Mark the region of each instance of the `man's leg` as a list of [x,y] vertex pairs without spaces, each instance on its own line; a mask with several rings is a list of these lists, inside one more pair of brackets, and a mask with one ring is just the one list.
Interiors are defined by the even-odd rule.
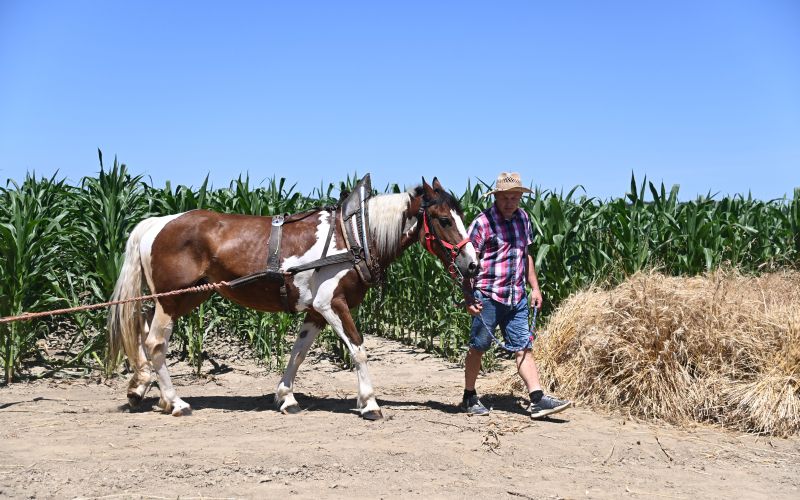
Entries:
[[532,350],[529,348],[516,352],[516,366],[519,374],[523,380],[529,393],[538,390],[542,390],[537,364],[533,358]]
[[496,312],[491,300],[476,292],[476,298],[481,301],[483,307],[479,316],[473,317],[470,335],[469,349],[465,359],[465,388],[462,403],[462,408],[471,415],[489,415],[489,410],[480,402],[475,389],[476,381],[481,368],[482,355],[491,345],[491,338],[488,329],[494,329],[496,325]]
[[570,406],[572,402],[560,400],[549,395],[545,395],[541,385],[538,367],[533,357],[531,335],[528,329],[528,307],[527,300],[523,299],[515,308],[514,313],[510,315],[508,322],[504,325],[507,341],[516,349],[516,364],[519,375],[523,380],[528,391],[531,403],[530,408],[531,417],[535,419],[542,418],[548,415],[562,411]]
[[489,411],[480,401],[477,395],[475,388],[476,381],[480,371],[483,352],[471,346],[467,353],[465,361],[465,388],[462,403],[462,409],[471,415],[488,415]]
[[477,378],[480,371],[483,352],[479,351],[474,348],[470,347],[467,353],[465,361],[465,390],[474,391]]
[[532,335],[528,328],[529,310],[527,298],[523,296],[522,300],[512,307],[509,313],[500,321],[500,326],[504,333],[507,345],[515,350],[515,363],[519,374],[524,382],[529,393],[542,390],[538,368],[532,353]]
[[570,407],[573,404],[567,400],[560,400],[549,395],[545,395],[542,389],[539,376],[538,368],[532,354],[531,348],[516,352],[516,363],[519,374],[525,383],[529,394],[531,403],[529,409],[532,418],[537,419],[545,417],[552,414],[560,412]]

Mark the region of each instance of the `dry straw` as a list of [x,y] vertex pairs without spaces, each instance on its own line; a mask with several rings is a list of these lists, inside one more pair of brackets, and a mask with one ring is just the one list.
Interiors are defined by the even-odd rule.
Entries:
[[[718,272],[704,277],[684,278],[668,277],[655,273],[639,273],[611,291],[593,289],[575,294],[555,312],[536,349],[542,375],[551,390],[595,407],[623,411],[637,418],[661,420],[680,425],[696,422],[710,422],[738,430],[784,436],[800,432],[800,274],[792,271],[749,278],[732,272]],[[504,388],[520,394],[522,388],[510,372],[504,379]]]

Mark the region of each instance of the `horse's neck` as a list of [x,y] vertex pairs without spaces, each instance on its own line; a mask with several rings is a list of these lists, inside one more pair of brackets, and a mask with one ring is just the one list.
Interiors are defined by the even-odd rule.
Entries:
[[395,259],[399,257],[403,252],[413,244],[419,240],[419,236],[421,229],[422,223],[420,217],[416,217],[414,224],[412,228],[404,232],[401,238],[399,248],[396,253]]
[[378,261],[382,269],[386,269],[392,262],[401,256],[404,251],[416,241],[418,241],[422,223],[420,217],[415,215],[409,218],[408,212],[414,198],[410,196],[403,205],[395,209],[395,215],[400,218],[399,223],[396,218],[394,224],[384,218],[383,223],[389,223],[395,227],[399,227],[400,234],[392,239],[395,243],[390,246],[381,246],[378,253]]

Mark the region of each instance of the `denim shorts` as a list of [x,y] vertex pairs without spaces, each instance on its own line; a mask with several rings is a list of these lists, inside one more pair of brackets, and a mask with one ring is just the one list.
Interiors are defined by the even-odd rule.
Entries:
[[499,326],[507,349],[514,352],[532,348],[532,340],[528,325],[529,309],[526,295],[515,305],[506,305],[495,301],[476,290],[474,294],[475,298],[481,301],[483,308],[478,316],[473,317],[473,321],[471,329],[469,346],[481,352],[487,351],[494,341],[487,331],[487,327],[491,329],[493,335],[500,340],[495,330]]

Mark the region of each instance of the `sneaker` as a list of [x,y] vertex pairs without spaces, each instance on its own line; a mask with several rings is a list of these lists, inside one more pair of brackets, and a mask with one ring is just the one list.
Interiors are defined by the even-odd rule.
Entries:
[[490,410],[488,409],[482,404],[477,395],[474,395],[462,401],[461,407],[467,414],[472,415],[477,415],[481,416],[489,414]]
[[562,411],[568,408],[572,405],[572,401],[566,401],[560,400],[548,395],[544,395],[538,403],[531,403],[529,410],[532,419],[539,419]]

